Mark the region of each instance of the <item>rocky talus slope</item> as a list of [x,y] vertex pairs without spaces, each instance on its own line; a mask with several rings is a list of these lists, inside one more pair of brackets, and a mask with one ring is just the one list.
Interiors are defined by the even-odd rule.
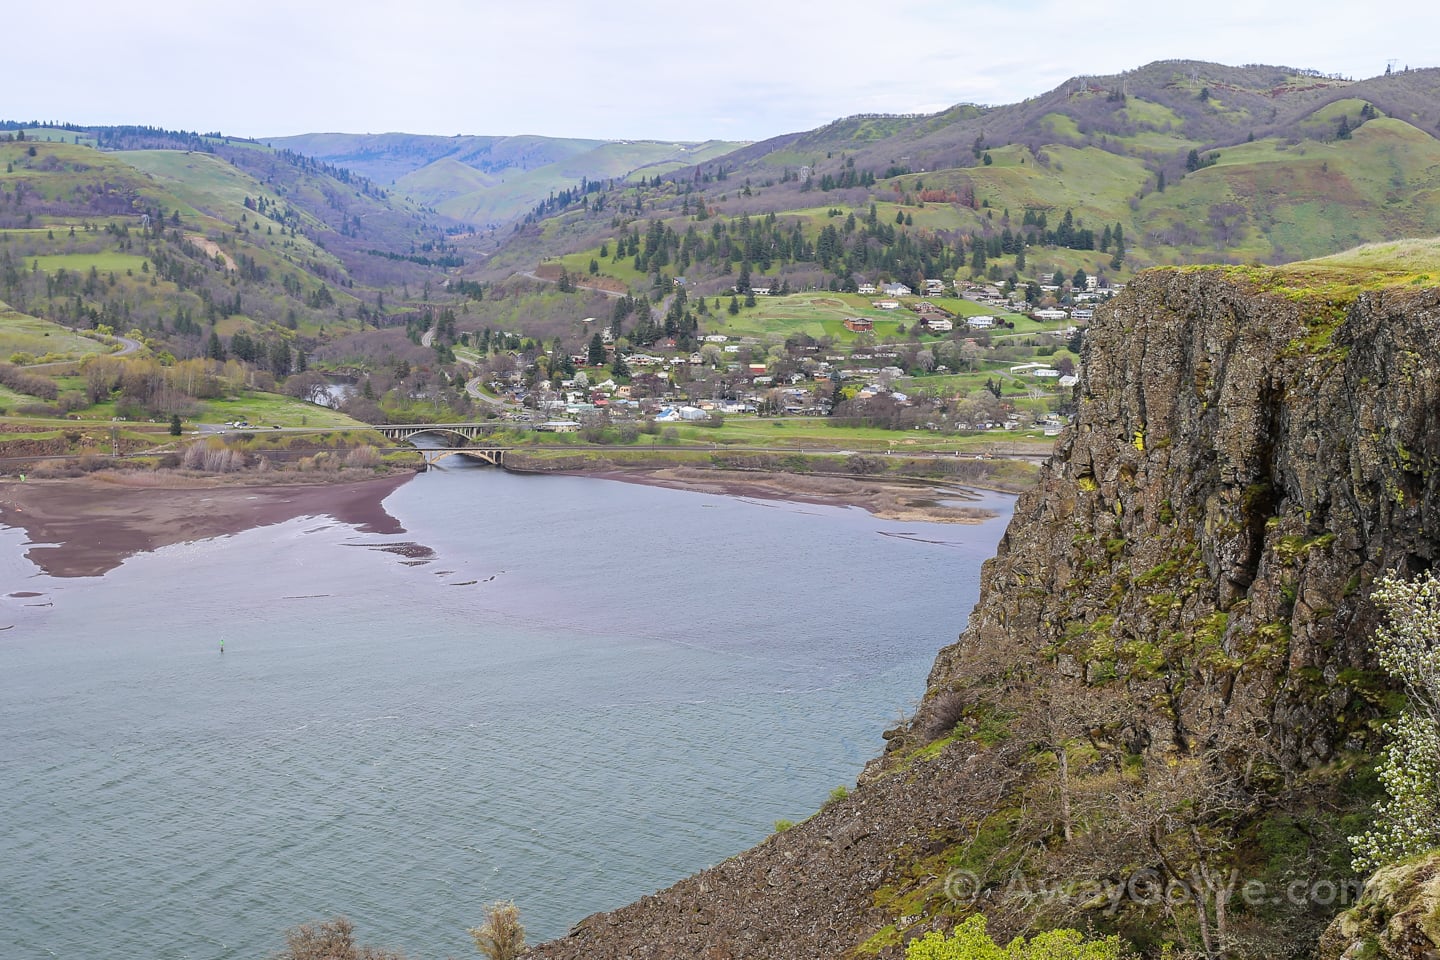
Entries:
[[900,956],[907,939],[980,909],[1000,934],[1059,924],[1119,931],[1148,952],[1168,941],[1211,957],[1307,956],[1355,886],[1344,836],[1362,827],[1375,786],[1367,771],[1395,696],[1371,662],[1369,585],[1380,572],[1425,570],[1436,559],[1440,423],[1440,294],[1425,276],[1378,281],[1332,270],[1220,268],[1150,272],[1101,313],[1087,343],[1077,415],[1035,487],[1021,498],[964,635],[938,655],[918,715],[895,731],[850,796],[751,850],[630,906],[583,920],[569,936],[535,949],[545,958]]

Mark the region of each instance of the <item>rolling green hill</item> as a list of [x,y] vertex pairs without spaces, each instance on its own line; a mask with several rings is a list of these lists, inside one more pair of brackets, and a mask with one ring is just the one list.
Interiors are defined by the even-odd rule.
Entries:
[[[772,282],[844,289],[847,283],[935,277],[1040,279],[1081,269],[1120,280],[1147,266],[1206,262],[1277,263],[1322,256],[1363,243],[1440,233],[1440,140],[1440,69],[1414,70],[1352,82],[1288,68],[1170,61],[1113,76],[1079,78],[1022,103],[992,107],[962,105],[928,116],[859,116],[748,146],[638,184],[556,198],[475,274],[499,277],[523,261],[566,256],[568,263],[597,261],[600,274],[632,285],[679,273],[711,294],[729,289],[743,264]],[[666,251],[656,258],[639,240],[658,222]],[[839,236],[825,238],[827,220]]]

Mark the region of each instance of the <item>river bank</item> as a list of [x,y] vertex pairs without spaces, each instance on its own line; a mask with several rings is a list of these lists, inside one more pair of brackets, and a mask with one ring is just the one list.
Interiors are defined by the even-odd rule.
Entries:
[[[405,471],[367,479],[358,470],[329,475],[238,473],[211,475],[165,471],[106,470],[75,477],[0,482],[0,525],[23,528],[31,544],[25,556],[47,574],[58,577],[99,577],[128,557],[173,544],[220,537],[305,516],[328,516],[368,533],[404,533],[402,526],[383,509],[382,501],[415,474]],[[525,467],[516,472],[587,477],[733,497],[860,508],[884,520],[978,524],[995,516],[993,511],[967,503],[978,498],[972,488],[986,486],[963,480],[869,477],[726,468],[698,464],[590,462],[569,460]]]
[[604,469],[558,471],[565,475],[584,476],[733,497],[808,503],[820,505],[858,507],[881,519],[911,522],[981,523],[997,515],[989,509],[967,505],[965,501],[980,499],[967,487],[930,481],[804,475],[770,471],[743,471],[696,467],[612,467]]

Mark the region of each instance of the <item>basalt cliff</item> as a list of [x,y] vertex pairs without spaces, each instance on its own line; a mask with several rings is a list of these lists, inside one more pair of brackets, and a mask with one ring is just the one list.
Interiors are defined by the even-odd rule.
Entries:
[[1149,272],[1101,311],[1087,339],[1077,414],[1034,488],[1021,497],[964,635],[938,655],[917,715],[893,731],[850,795],[755,848],[625,908],[585,919],[568,936],[535,949],[542,958],[787,958],[901,955],[908,939],[981,911],[999,935],[1063,925],[1118,932],[1153,956],[1166,944],[1205,957],[1312,956],[1329,921],[1359,899],[1345,836],[1364,827],[1377,788],[1370,768],[1398,696],[1376,669],[1368,641],[1377,616],[1366,597],[1377,575],[1428,569],[1436,557],[1440,498],[1440,291],[1427,273],[1348,262],[1280,268],[1198,268]]

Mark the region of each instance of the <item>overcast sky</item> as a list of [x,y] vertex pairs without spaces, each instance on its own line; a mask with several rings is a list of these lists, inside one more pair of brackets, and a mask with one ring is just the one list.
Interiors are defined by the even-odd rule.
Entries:
[[825,2],[594,0],[145,0],[132,4],[96,0],[15,4],[6,11],[0,119],[141,124],[260,137],[319,131],[571,136],[610,139],[759,140],[863,112],[931,112],[959,102],[1002,104],[1041,94],[1073,76],[1118,73],[1161,58],[1277,64],[1360,78],[1382,73],[1389,58],[1416,67],[1437,65],[1440,5],[1401,0],[1374,17],[1352,2],[1224,0],[1179,4],[1117,0],[1104,4],[1051,0],[833,0]]

